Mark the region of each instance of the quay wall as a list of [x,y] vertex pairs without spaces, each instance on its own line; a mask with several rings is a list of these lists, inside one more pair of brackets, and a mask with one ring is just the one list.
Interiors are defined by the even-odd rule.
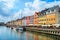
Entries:
[[48,29],[36,28],[30,27],[26,27],[26,30],[29,31],[41,33],[50,34],[60,36],[60,29]]

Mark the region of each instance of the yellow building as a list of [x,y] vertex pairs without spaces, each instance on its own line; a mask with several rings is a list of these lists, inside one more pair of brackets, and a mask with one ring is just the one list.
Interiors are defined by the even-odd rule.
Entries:
[[15,26],[22,26],[22,19],[16,19],[18,20],[14,20],[6,23],[6,25]]
[[39,25],[45,25],[46,23],[46,15],[42,16],[42,15],[38,17],[38,18],[39,23],[38,21]]
[[56,13],[50,13],[52,14],[48,14],[39,16],[39,25],[49,25],[56,24],[57,20],[56,22],[56,16],[57,18]]
[[18,26],[22,26],[22,20],[20,19],[15,20],[18,21],[16,23]]
[[59,25],[60,27],[60,12],[59,8],[60,10],[59,6],[55,6],[53,7],[48,9],[42,10],[39,14],[38,21],[40,22],[37,24],[42,25],[57,25],[58,26]]

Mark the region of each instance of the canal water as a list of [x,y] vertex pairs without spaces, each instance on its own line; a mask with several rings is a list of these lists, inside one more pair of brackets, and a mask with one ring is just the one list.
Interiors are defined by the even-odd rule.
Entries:
[[34,33],[30,32],[26,31],[26,32],[21,31],[17,31],[6,27],[4,26],[0,26],[0,40],[60,40],[60,37],[58,36],[49,35],[38,33],[36,33],[32,32]]

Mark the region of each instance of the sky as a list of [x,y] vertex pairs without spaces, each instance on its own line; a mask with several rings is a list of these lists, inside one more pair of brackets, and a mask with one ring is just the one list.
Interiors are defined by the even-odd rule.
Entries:
[[36,12],[38,12],[45,9],[46,8],[48,8],[58,5],[60,6],[60,0],[0,0],[0,22],[5,22],[5,23],[12,20],[20,19],[22,17],[26,16],[30,16],[34,14]]

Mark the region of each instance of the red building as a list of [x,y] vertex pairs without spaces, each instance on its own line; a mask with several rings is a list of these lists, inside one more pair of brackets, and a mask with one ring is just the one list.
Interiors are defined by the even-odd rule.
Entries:
[[30,24],[28,25],[33,26],[34,24],[34,15],[33,15],[31,16],[30,17]]
[[29,26],[30,22],[30,16],[27,16],[26,19],[26,25]]

